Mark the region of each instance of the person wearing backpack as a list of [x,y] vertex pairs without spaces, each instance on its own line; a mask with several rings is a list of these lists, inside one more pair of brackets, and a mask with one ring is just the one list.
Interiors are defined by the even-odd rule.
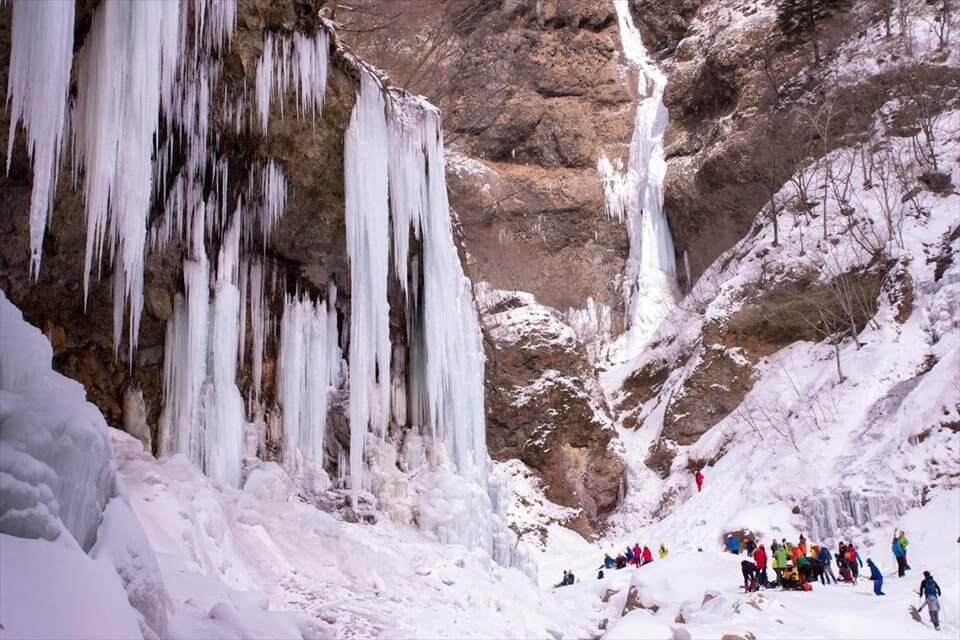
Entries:
[[894,554],[897,565],[898,577],[904,577],[906,569],[905,552],[899,540],[897,533],[895,532],[891,543],[892,553]]
[[925,599],[925,603],[920,607],[926,606],[928,610],[931,622],[936,630],[940,631],[939,620],[940,604],[939,599],[941,591],[939,586],[928,570],[923,572],[924,578],[920,584],[919,595]]
[[831,553],[830,549],[825,545],[820,547],[817,556],[817,558],[823,566],[823,572],[821,575],[821,582],[824,584],[829,584],[829,580],[833,579],[833,584],[837,584],[837,579],[833,571]]
[[787,559],[788,555],[785,546],[778,546],[774,552],[773,564],[773,568],[777,578],[777,586],[781,586],[783,579],[783,572],[787,566]]

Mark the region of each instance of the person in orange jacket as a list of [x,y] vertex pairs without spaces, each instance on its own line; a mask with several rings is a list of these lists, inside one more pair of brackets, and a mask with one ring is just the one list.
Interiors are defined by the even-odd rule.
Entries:
[[804,534],[800,534],[798,546],[800,550],[801,555],[807,556],[807,541],[803,535]]

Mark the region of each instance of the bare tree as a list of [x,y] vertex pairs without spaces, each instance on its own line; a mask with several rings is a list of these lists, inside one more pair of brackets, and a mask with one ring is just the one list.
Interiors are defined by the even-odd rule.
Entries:
[[952,6],[953,0],[937,0],[933,18],[931,22],[931,28],[937,37],[938,43],[938,50],[945,50],[949,42],[951,30]]

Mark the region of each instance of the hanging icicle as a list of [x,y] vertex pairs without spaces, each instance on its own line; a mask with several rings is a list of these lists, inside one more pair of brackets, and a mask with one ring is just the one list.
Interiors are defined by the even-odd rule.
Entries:
[[59,171],[60,153],[72,61],[74,18],[75,13],[74,0],[53,0],[49,2],[20,0],[14,3],[12,12],[11,45],[7,98],[10,108],[10,128],[8,136],[7,169],[9,173],[18,121],[22,123],[27,135],[27,152],[33,166],[34,175],[30,211],[30,268],[33,279],[39,275],[43,237],[50,214]]

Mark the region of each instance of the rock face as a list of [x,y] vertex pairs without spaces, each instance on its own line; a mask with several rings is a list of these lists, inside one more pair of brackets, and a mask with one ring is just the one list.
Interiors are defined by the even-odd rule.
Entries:
[[616,448],[615,432],[594,372],[582,344],[554,310],[537,303],[531,294],[482,288],[478,299],[487,336],[487,368],[486,397],[488,416],[488,449],[495,459],[518,458],[542,476],[547,498],[561,505],[581,509],[581,514],[567,525],[587,536],[601,531],[604,517],[617,506],[622,489],[623,464]]
[[844,80],[841,67],[852,55],[851,38],[863,37],[865,25],[877,20],[876,9],[864,4],[834,15],[820,25],[819,47],[824,62],[815,65],[811,43],[789,43],[776,27],[775,7],[718,0],[630,0],[632,11],[644,41],[667,73],[668,83],[664,99],[671,118],[665,139],[668,168],[665,183],[665,208],[671,223],[678,259],[687,251],[694,280],[722,253],[746,234],[757,212],[769,202],[769,198],[806,159],[819,157],[866,131],[881,106],[895,95],[908,100],[917,85],[940,88],[953,97],[960,91],[960,71],[931,59],[920,60],[907,72],[899,65],[885,66],[881,57],[867,76]]

